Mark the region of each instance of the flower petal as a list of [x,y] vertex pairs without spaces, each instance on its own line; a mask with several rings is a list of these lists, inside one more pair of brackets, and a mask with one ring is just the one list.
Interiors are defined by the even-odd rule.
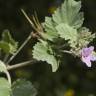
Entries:
[[95,47],[91,46],[88,48],[83,48],[81,52],[81,55],[85,57],[89,56],[89,55],[93,53],[91,52],[95,49],[93,48]]
[[83,57],[82,56],[82,61],[89,67],[91,67],[91,64],[90,57],[85,58]]
[[92,61],[96,61],[96,56],[92,55],[91,57],[90,55],[90,60]]

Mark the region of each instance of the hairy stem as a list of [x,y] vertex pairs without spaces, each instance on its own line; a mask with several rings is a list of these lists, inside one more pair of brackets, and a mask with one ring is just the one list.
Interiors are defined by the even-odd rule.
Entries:
[[27,61],[16,64],[9,66],[7,66],[7,70],[11,70],[22,67],[27,66],[33,64],[37,62],[36,60],[31,60]]
[[22,8],[21,11],[28,21],[32,27],[33,29],[34,27],[34,31],[35,29],[38,33],[38,31],[36,27],[32,21],[28,16],[24,10]]
[[75,58],[77,56],[74,52],[65,50],[62,50],[61,52],[70,54],[74,56]]
[[17,51],[18,52],[14,53],[14,56],[13,54],[9,60],[8,60],[6,64],[9,64],[16,56],[23,48],[28,42],[31,38],[32,37],[32,33],[30,33],[26,40],[24,42]]
[[73,52],[65,50],[62,50],[62,52],[66,53],[73,54]]
[[3,60],[4,63],[6,63],[9,57],[9,54],[6,54]]

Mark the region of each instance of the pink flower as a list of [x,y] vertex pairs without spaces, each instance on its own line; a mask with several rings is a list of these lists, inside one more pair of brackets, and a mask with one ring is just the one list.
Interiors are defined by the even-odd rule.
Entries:
[[87,47],[82,49],[81,54],[81,60],[89,67],[91,67],[91,61],[96,61],[96,57],[93,53],[94,51],[94,47],[92,46],[88,47],[87,49]]

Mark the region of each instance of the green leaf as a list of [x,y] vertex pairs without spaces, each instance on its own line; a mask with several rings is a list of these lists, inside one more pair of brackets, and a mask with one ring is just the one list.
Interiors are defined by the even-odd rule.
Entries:
[[47,43],[46,45],[40,42],[38,42],[34,47],[33,54],[33,58],[38,59],[36,60],[46,61],[49,65],[50,63],[52,67],[52,71],[55,72],[58,68],[58,63],[56,59],[52,53],[52,50],[50,46],[49,47]]
[[4,63],[0,60],[0,72],[2,72],[6,73],[7,69]]
[[62,6],[58,8],[52,16],[53,20],[56,24],[65,23],[76,28],[77,29],[81,27],[83,23],[84,18],[83,17],[83,13],[79,12],[81,7],[81,1],[78,1],[78,2],[74,0],[65,0],[64,4],[62,4]]
[[8,53],[14,54],[14,51],[16,51],[12,45],[11,44],[4,41],[0,41],[0,49],[2,49],[5,53],[9,54]]
[[8,30],[4,30],[2,34],[2,41],[0,41],[0,48],[6,53],[8,53],[15,54],[13,53],[17,51],[18,44],[12,37],[9,31]]
[[35,87],[34,89],[34,87],[30,81],[27,81],[23,79],[18,79],[20,80],[15,81],[13,84],[12,88],[13,96],[36,96],[37,95],[37,91]]
[[11,87],[8,81],[4,78],[0,78],[0,96],[10,96],[11,94]]
[[56,28],[58,32],[58,33],[60,36],[60,37],[65,39],[66,40],[71,40],[69,41],[71,44],[77,41],[77,35],[78,37],[77,30],[71,27],[67,24],[61,23],[63,24],[59,24]]
[[43,25],[45,32],[41,33],[41,34],[43,37],[44,38],[48,40],[52,41],[56,38],[58,37],[57,30],[56,32],[55,26],[53,22],[51,17],[47,17],[46,16],[45,21],[42,25]]
[[16,46],[17,44],[17,43],[12,37],[9,31],[9,29],[8,31],[7,29],[3,31],[2,36],[3,41],[4,41]]
[[56,29],[56,26],[58,26],[63,23],[68,25],[76,29],[78,29],[82,26],[84,19],[83,13],[81,11],[80,13],[81,5],[81,1],[78,1],[78,2],[74,0],[65,0],[65,2],[60,6],[62,7],[57,8],[57,9],[54,13],[53,15],[52,13],[52,17],[47,17],[45,18],[45,22],[42,24],[45,31],[46,32],[41,32],[42,37],[45,39],[52,41],[54,41],[54,39],[58,38],[58,33]]

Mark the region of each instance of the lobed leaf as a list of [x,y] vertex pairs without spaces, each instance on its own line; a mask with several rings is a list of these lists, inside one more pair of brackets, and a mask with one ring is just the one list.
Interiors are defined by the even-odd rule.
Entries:
[[[49,65],[50,63],[52,67],[52,71],[55,72],[58,68],[58,63],[55,57],[52,53],[52,51],[51,47],[46,44],[45,46],[43,43],[39,42],[34,46],[33,54],[33,58],[38,59],[36,60],[46,61]],[[51,50],[51,51],[50,52],[50,50]]]
[[[74,43],[75,42],[77,41],[77,37],[78,37],[77,30],[67,24],[64,24],[64,23],[60,24],[56,28],[57,29],[58,33],[60,35],[61,38],[64,38],[65,40],[71,40],[69,42],[73,45],[73,44],[76,44]],[[73,44],[72,44],[73,43]]]
[[0,48],[6,53],[15,54],[13,53],[17,51],[18,44],[12,37],[9,31],[8,30],[4,30],[2,34],[2,40],[0,42]]
[[62,5],[62,6],[57,9],[52,16],[54,22],[56,22],[56,24],[65,23],[76,28],[77,29],[81,27],[83,23],[84,17],[83,18],[83,13],[81,12],[79,12],[81,7],[81,1],[78,1],[78,2],[74,0],[65,0],[65,1]]
[[11,96],[11,86],[8,81],[4,78],[0,78],[0,96]]
[[78,2],[74,0],[65,0],[65,2],[60,6],[62,7],[57,8],[57,9],[54,13],[53,15],[52,13],[52,17],[47,17],[45,18],[45,22],[42,24],[45,31],[46,32],[41,33],[41,34],[43,37],[44,38],[51,41],[54,41],[54,38],[58,38],[58,33],[56,27],[62,25],[62,23],[69,25],[71,27],[76,28],[74,29],[78,29],[82,26],[84,19],[84,17],[82,12],[80,12],[81,6],[81,1],[78,1]]
[[20,80],[15,81],[13,84],[12,88],[13,96],[36,96],[37,95],[37,91],[35,87],[34,89],[34,87],[30,81],[27,81],[23,79],[18,79]]
[[45,23],[44,21],[43,25],[45,32],[40,34],[44,37],[42,38],[44,38],[51,41],[55,41],[53,40],[58,37],[58,34],[56,29],[55,28],[55,24],[53,22],[51,17],[46,17],[45,19]]

